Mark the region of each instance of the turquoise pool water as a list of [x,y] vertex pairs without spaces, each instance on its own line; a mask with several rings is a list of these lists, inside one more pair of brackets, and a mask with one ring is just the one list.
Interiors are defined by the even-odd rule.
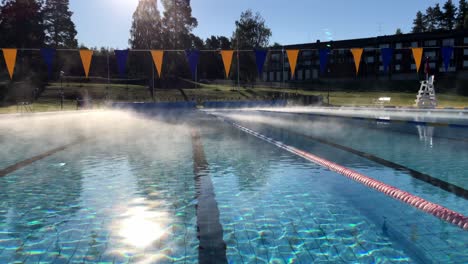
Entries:
[[[0,152],[0,169],[80,138],[86,139],[82,142],[18,169],[0,178],[0,263],[199,263],[200,259],[207,259],[206,242],[220,243],[213,234],[199,231],[205,215],[220,222],[227,263],[468,263],[468,237],[466,231],[391,198],[240,131],[228,124],[202,113],[188,112],[175,119],[163,119],[156,116],[144,117],[122,112],[99,112],[80,115],[47,117],[43,119],[0,120],[0,140],[3,148]],[[465,159],[468,155],[467,142],[435,137],[436,131],[420,133],[420,128],[408,125],[406,133],[391,131],[392,125],[365,124],[359,121],[338,122],[325,118],[314,118],[292,115],[229,111],[217,113],[275,139],[331,160],[409,192],[467,215],[466,198],[412,177],[408,172],[396,169],[313,140],[312,137],[324,139],[389,160],[464,189],[468,188]],[[202,150],[195,154],[194,131],[198,132]],[[207,166],[198,167],[204,160]]]

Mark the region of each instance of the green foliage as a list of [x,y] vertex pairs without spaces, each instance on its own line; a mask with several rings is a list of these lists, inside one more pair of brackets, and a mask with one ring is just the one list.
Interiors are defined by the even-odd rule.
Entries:
[[79,45],[76,39],[77,32],[75,28],[75,25],[71,19],[73,13],[69,9],[69,0],[46,0],[45,5],[43,10],[45,31],[46,37],[45,41],[46,45],[56,48],[75,48]]
[[425,13],[418,11],[415,18],[413,22],[413,27],[412,32],[414,33],[429,32],[441,30],[446,30],[461,29],[468,28],[468,24],[465,24],[465,19],[468,14],[468,6],[466,0],[460,0],[459,3],[458,8],[454,5],[452,0],[447,0],[444,4],[442,10],[438,3],[433,7],[431,6],[427,8]]
[[403,34],[403,33],[401,29],[402,28],[397,28],[397,29],[395,33],[396,35],[400,35]]
[[44,31],[45,31],[43,20],[43,13],[41,10],[41,6],[39,2],[35,0],[23,0],[19,1],[13,0],[4,0],[0,9],[0,43],[1,47],[9,47],[22,48],[39,47],[43,45],[45,37]]
[[194,37],[190,34],[192,31],[198,24],[197,19],[192,16],[192,10],[190,4],[190,0],[161,0],[165,10],[164,12],[164,16],[162,20],[164,31],[163,37],[164,37],[165,48],[172,49],[184,49],[188,47],[193,47]]
[[412,32],[415,33],[421,33],[426,31],[426,25],[424,20],[424,16],[422,12],[420,11],[418,11],[416,15],[416,17],[414,21],[413,22],[413,27]]
[[136,10],[133,15],[133,19],[132,26],[130,32],[130,36],[129,43],[132,49],[162,49],[164,46],[163,37],[162,39],[163,30],[161,20],[160,13],[157,7],[157,0],[140,0]]
[[236,26],[236,29],[233,34],[232,38],[232,42],[235,48],[243,49],[264,48],[268,46],[270,38],[272,34],[271,29],[266,26],[264,18],[258,12],[254,14],[252,10],[249,9],[241,13],[240,19],[235,22]]

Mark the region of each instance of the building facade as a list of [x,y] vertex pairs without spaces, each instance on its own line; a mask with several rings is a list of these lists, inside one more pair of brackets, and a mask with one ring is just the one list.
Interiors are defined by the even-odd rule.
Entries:
[[[305,82],[323,79],[335,79],[350,80],[354,79],[385,80],[403,80],[420,79],[424,77],[425,62],[424,58],[428,57],[431,74],[435,74],[437,78],[447,78],[468,79],[468,30],[458,30],[456,31],[447,31],[411,34],[406,34],[369,38],[324,42],[319,42],[307,44],[290,45],[278,48],[273,48],[269,54],[262,77],[263,81],[270,82]],[[294,78],[291,77],[289,64],[286,53],[280,50],[301,49],[299,56]],[[442,58],[441,50],[442,46],[454,46],[454,52],[447,72],[445,69]],[[384,71],[381,54],[381,48],[394,48],[392,61],[387,72]],[[423,61],[419,73],[416,73],[416,65],[411,51],[412,47],[424,47]],[[350,48],[364,48],[359,72],[356,76],[354,60]],[[319,49],[330,49],[327,66],[324,72],[320,73]]]

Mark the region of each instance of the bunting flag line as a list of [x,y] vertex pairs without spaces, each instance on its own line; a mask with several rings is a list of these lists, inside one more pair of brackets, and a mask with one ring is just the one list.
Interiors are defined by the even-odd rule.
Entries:
[[262,75],[263,69],[266,59],[268,51],[267,50],[255,49],[254,52],[255,52],[257,69],[258,71],[258,76],[261,77]]
[[52,79],[52,70],[53,62],[56,52],[56,50],[52,48],[42,48],[41,51],[42,56],[47,67],[49,80],[51,77]]
[[93,53],[93,51],[91,50],[80,50],[80,55],[82,62],[86,78],[90,77],[89,76],[89,72],[91,64]]
[[152,50],[151,53],[156,70],[159,78],[161,77],[164,54],[164,51],[162,50]]
[[186,50],[186,54],[189,64],[193,79],[195,80],[196,79],[198,60],[199,62],[199,50],[195,50],[195,49],[193,50]]
[[421,48],[412,48],[412,52],[414,59],[416,67],[416,71],[419,72],[422,61],[423,51],[425,49]]
[[127,77],[126,76],[126,71],[127,61],[129,53],[129,52],[128,48],[127,50],[115,50],[114,53],[115,53],[118,67],[118,71],[121,78]]
[[320,67],[320,71],[322,74],[325,73],[327,67],[329,52],[331,51],[328,49],[320,49],[319,51]]
[[452,57],[454,49],[452,46],[445,46],[443,47],[442,48],[442,56],[444,64],[445,71],[447,72],[450,64],[450,61]]
[[234,51],[232,50],[223,50],[221,51],[220,51],[225,69],[226,78],[229,78],[230,70],[231,68]]
[[364,49],[362,48],[352,48],[351,51],[352,54],[354,59],[356,72],[356,75],[358,75],[361,61],[362,56]]
[[286,50],[287,55],[290,66],[291,74],[293,79],[295,75],[295,71],[297,63],[298,57],[300,50],[296,49],[294,50]]
[[11,80],[13,79],[13,77],[16,61],[17,53],[17,49],[2,49],[8,72]]
[[393,54],[393,49],[391,48],[382,48],[381,51],[382,59],[384,68],[384,72],[387,72],[388,69],[392,60]]

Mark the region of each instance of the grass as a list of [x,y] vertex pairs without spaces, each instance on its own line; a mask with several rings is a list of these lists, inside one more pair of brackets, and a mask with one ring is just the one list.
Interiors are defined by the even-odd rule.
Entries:
[[[63,86],[65,97],[70,100],[65,100],[63,110],[76,110],[76,104],[75,98],[79,95],[86,95],[93,99],[93,103],[95,108],[101,107],[106,97],[113,101],[152,102],[151,93],[147,87],[139,85],[83,83],[64,83]],[[270,98],[272,92],[279,93],[286,93],[304,95],[321,95],[326,104],[328,92],[324,91],[313,91],[307,90],[285,89],[263,87],[257,88],[239,88],[231,86],[217,85],[210,85],[191,82],[195,88],[182,89],[189,99],[199,102],[208,101],[233,100],[266,100]],[[342,106],[373,106],[376,99],[380,97],[391,97],[391,101],[385,105],[400,106],[414,106],[416,97],[416,93],[395,92],[360,92],[352,91],[348,92],[338,91],[331,91],[329,100],[331,105]],[[40,99],[33,104],[31,108],[35,112],[61,111],[60,98],[61,83],[51,83],[46,88]],[[450,107],[459,108],[468,107],[468,97],[451,94],[436,94],[439,102],[439,107]],[[184,101],[184,97],[179,89],[155,89],[155,102]],[[0,107],[0,113],[14,113],[26,110],[13,105],[14,106]]]

